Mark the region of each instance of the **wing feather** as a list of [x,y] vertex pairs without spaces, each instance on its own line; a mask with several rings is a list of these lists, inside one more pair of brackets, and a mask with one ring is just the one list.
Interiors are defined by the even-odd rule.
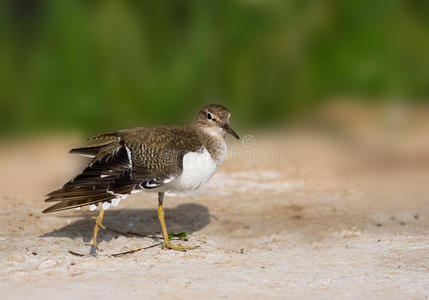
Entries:
[[[128,146],[122,138],[118,138],[117,140],[102,144],[88,147],[73,149],[69,152],[94,157],[92,161],[81,173],[65,184],[62,188],[52,192],[47,195],[46,202],[59,202],[44,210],[43,213],[51,212],[74,208],[108,201],[109,202],[116,198],[125,196],[136,190],[148,189],[158,187],[172,180],[176,176],[169,171],[162,175],[156,174],[142,161],[138,159],[143,154],[138,152],[138,148]],[[94,139],[101,139],[115,137],[117,133],[101,134]],[[138,161],[135,164],[133,158]]]

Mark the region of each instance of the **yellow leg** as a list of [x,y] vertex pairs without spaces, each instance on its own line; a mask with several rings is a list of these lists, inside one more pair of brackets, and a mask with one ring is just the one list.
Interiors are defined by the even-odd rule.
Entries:
[[97,237],[98,233],[100,227],[105,230],[106,230],[106,228],[102,223],[102,222],[104,215],[104,210],[101,206],[100,209],[100,211],[98,217],[91,217],[96,220],[94,228],[93,239],[93,241],[95,249],[98,249]]
[[189,246],[175,245],[171,244],[170,239],[169,239],[167,230],[164,217],[163,204],[163,199],[164,193],[159,193],[159,198],[158,217],[162,228],[162,232],[164,239],[163,248],[171,249],[173,250],[184,251],[194,249],[198,247],[199,246]]

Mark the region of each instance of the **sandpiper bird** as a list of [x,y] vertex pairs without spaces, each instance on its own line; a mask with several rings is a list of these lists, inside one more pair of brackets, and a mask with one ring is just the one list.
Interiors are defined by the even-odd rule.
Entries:
[[46,213],[90,205],[90,209],[94,210],[101,204],[100,211],[95,224],[93,237],[94,247],[98,249],[97,236],[100,227],[106,229],[102,223],[104,212],[110,205],[117,206],[121,199],[126,198],[129,194],[142,191],[158,192],[158,216],[161,226],[164,240],[163,247],[183,251],[196,247],[190,246],[174,245],[170,242],[164,218],[163,203],[165,192],[179,193],[197,189],[211,178],[223,163],[226,155],[226,148],[225,137],[227,133],[239,138],[229,125],[230,113],[224,106],[214,104],[203,107],[191,124],[179,126],[142,127],[111,132],[97,135],[89,140],[102,140],[103,142],[88,147],[72,149],[70,152],[93,158],[91,163],[77,176],[66,184],[60,189],[50,193],[45,202],[59,202],[42,211]]

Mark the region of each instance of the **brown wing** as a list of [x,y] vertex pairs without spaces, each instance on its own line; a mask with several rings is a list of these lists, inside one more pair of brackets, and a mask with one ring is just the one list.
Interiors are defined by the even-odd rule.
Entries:
[[[99,135],[91,139],[114,139],[101,144],[83,148],[73,149],[69,152],[93,157],[93,161],[77,176],[66,184],[60,189],[48,194],[47,202],[59,202],[44,210],[43,213],[51,212],[84,206],[112,200],[117,197],[126,195],[135,190],[155,188],[169,182],[182,172],[182,158],[185,153],[200,148],[197,137],[184,130],[184,127],[172,126],[173,127],[140,128]],[[156,143],[159,139],[162,143]]]

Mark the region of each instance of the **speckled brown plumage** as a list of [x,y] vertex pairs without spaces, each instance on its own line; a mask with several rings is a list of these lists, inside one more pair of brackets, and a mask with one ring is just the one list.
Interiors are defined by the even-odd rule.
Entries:
[[202,109],[190,125],[172,126],[141,127],[100,134],[89,140],[100,142],[88,147],[73,149],[69,152],[92,157],[92,161],[80,174],[66,184],[60,189],[48,194],[47,202],[58,202],[43,211],[45,213],[109,201],[120,195],[126,195],[133,191],[158,187],[180,175],[183,169],[183,157],[186,153],[202,151],[205,147],[215,161],[220,160],[223,154],[225,145],[222,135],[218,136],[211,134],[211,130],[220,130],[228,132],[237,137],[228,124],[230,114],[226,108],[220,105],[209,105]]

